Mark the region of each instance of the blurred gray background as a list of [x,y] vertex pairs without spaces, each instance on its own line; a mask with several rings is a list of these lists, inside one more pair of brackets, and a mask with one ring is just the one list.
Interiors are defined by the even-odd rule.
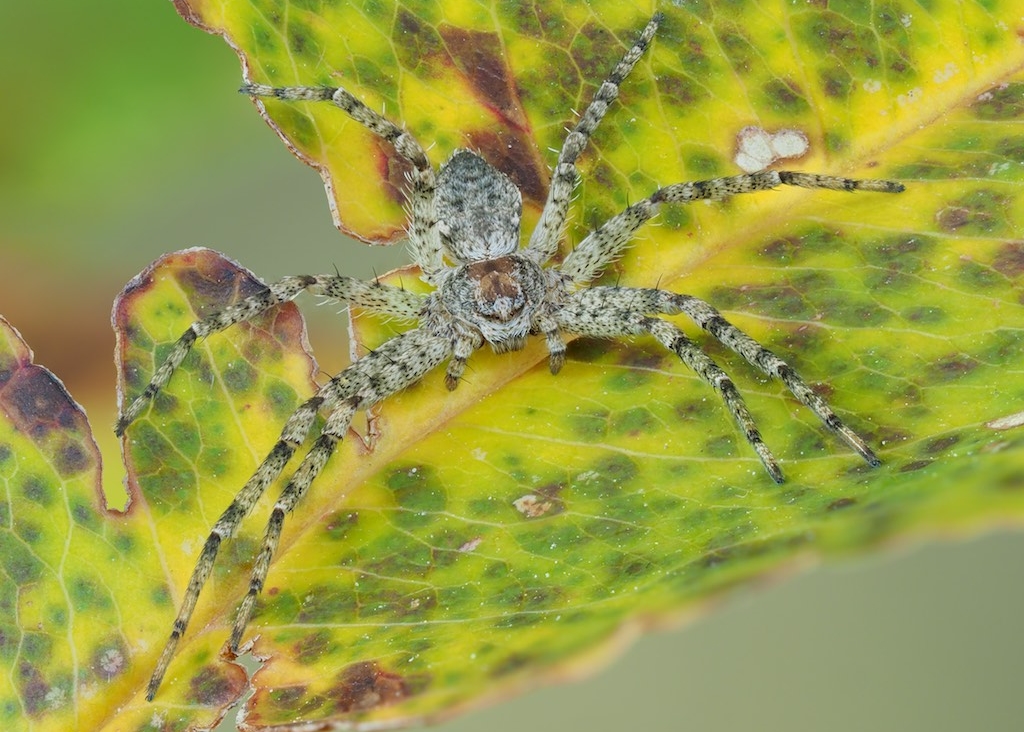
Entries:
[[[23,333],[41,363],[54,370],[88,411],[107,456],[117,452],[108,432],[114,416],[113,338],[108,321],[111,301],[126,281],[163,252],[198,245],[211,246],[239,260],[267,280],[287,274],[338,270],[366,278],[405,261],[403,248],[374,248],[345,241],[333,228],[319,177],[290,156],[245,99],[234,92],[241,78],[234,55],[223,42],[185,24],[166,0],[109,0],[103,4],[55,0],[46,4],[0,2],[0,311]],[[608,669],[584,682],[547,688],[440,726],[441,730],[763,730],[1024,730],[1024,534],[1016,532],[898,548],[884,556],[848,561],[728,598],[715,612],[680,631],[646,637]],[[333,372],[344,365],[344,321],[306,301],[319,362]],[[108,461],[107,487],[118,488],[121,469]]]

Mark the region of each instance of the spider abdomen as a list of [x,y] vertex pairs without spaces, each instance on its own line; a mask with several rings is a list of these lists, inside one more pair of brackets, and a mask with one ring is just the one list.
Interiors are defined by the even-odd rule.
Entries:
[[435,198],[435,209],[440,237],[445,248],[457,263],[469,263],[510,254],[518,248],[522,207],[521,193],[509,178],[472,151],[458,149],[442,167],[438,174]]

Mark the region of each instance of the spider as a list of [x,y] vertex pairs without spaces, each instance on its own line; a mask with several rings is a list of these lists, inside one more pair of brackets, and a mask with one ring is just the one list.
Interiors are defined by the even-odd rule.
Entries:
[[417,139],[341,88],[275,87],[247,82],[240,91],[253,97],[330,102],[391,145],[409,163],[407,236],[412,257],[433,291],[425,296],[380,283],[340,275],[288,276],[231,306],[194,322],[178,340],[145,389],[123,410],[114,430],[120,437],[167,383],[196,340],[245,321],[306,291],[392,316],[418,321],[418,326],[384,343],[334,376],[292,414],[271,451],[215,523],[198,558],[168,640],[147,687],[147,700],[155,696],[224,540],[229,539],[310,433],[318,412],[328,414],[324,427],[283,489],[272,510],[245,597],[239,606],[227,648],[236,653],[278,544],[285,516],[294,509],[347,433],[357,412],[368,409],[447,362],[444,381],[449,390],[456,389],[471,354],[487,343],[498,353],[521,350],[530,334],[541,334],[546,342],[552,375],[564,367],[567,335],[612,338],[650,334],[714,388],[774,482],[783,482],[782,472],[731,378],[681,330],[658,315],[683,314],[760,371],[777,379],[871,466],[880,464],[872,450],[784,361],[726,320],[711,305],[695,297],[653,288],[586,286],[623,252],[634,234],[662,205],[719,199],[785,185],[846,191],[901,192],[902,184],[883,180],[857,180],[802,172],[766,171],[666,186],[625,209],[588,235],[559,263],[547,265],[557,252],[577,176],[576,162],[630,72],[652,42],[663,16],[657,13],[614,68],[562,144],[541,216],[525,247],[520,245],[521,194],[509,178],[470,150],[457,150],[436,172]]

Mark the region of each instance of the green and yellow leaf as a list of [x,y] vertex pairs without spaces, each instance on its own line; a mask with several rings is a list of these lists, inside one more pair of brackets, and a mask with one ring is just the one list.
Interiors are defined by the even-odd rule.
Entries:
[[[735,378],[788,476],[782,487],[768,479],[713,391],[652,342],[573,342],[564,372],[552,378],[539,342],[513,355],[475,354],[465,383],[449,395],[438,373],[384,403],[342,448],[289,521],[248,637],[262,665],[248,683],[247,722],[256,729],[299,721],[372,726],[429,720],[594,666],[639,627],[689,612],[724,589],[781,570],[801,558],[856,552],[912,535],[967,532],[1024,518],[1024,54],[1019,13],[1011,2],[961,3],[948,10],[895,1],[880,4],[690,3],[663,7],[667,21],[585,154],[567,248],[610,215],[665,183],[735,173],[736,136],[746,126],[802,131],[811,151],[788,168],[902,180],[909,190],[900,196],[780,190],[712,205],[667,209],[606,278],[636,286],[660,286],[699,295],[795,366],[880,453],[883,467],[871,470],[828,434],[805,409],[708,338],[699,341]],[[301,322],[292,306],[203,341],[124,443],[133,503],[124,518],[97,509],[98,458],[82,415],[9,329],[0,358],[0,475],[7,487],[5,605],[19,610],[4,637],[9,670],[2,713],[38,729],[183,729],[212,723],[247,687],[244,670],[218,657],[261,536],[267,505],[228,543],[155,703],[141,696],[210,525],[272,445],[290,411],[316,387]],[[342,85],[412,130],[438,165],[457,147],[474,147],[517,180],[535,221],[562,134],[655,7],[615,4],[206,2],[178,0],[181,13],[236,46],[253,82]],[[322,170],[340,226],[366,239],[394,238],[402,227],[402,166],[390,150],[330,106],[266,102],[266,115],[299,155]],[[129,287],[116,310],[125,392],[135,395],[191,320],[258,287],[251,276],[205,249],[165,257]],[[408,326],[357,314],[354,331],[364,349]],[[415,271],[389,276],[417,287]]]

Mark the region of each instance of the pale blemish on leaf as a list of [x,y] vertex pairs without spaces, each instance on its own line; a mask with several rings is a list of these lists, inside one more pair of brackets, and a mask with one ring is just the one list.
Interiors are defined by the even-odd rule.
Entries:
[[986,426],[995,430],[1003,430],[1012,429],[1017,427],[1024,426],[1024,411],[1022,411],[992,420],[986,423]]
[[737,133],[736,151],[733,160],[740,170],[751,173],[765,169],[780,159],[798,158],[806,154],[809,148],[809,141],[804,133],[795,129],[781,129],[772,133],[758,126],[746,126]]

